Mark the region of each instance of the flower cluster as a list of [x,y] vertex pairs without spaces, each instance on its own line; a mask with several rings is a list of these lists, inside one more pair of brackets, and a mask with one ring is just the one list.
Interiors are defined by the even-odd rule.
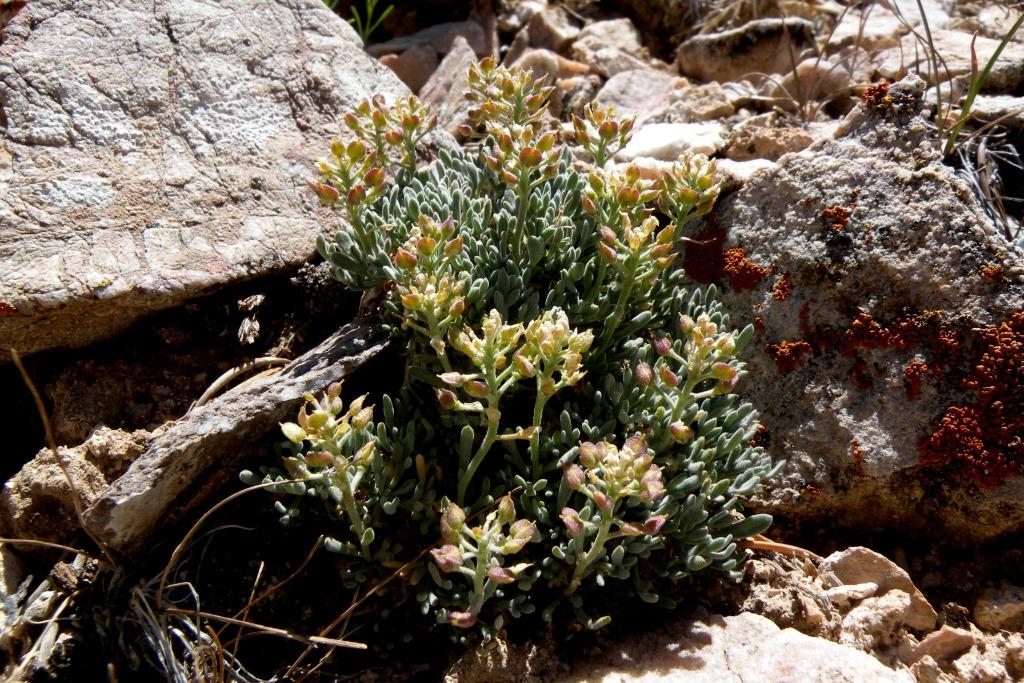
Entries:
[[516,509],[511,497],[507,495],[500,500],[496,509],[487,515],[482,525],[470,528],[466,523],[466,514],[457,504],[448,502],[440,521],[442,536],[445,543],[431,551],[434,562],[441,572],[462,574],[473,584],[466,610],[447,611],[439,616],[456,626],[466,628],[473,626],[484,603],[500,590],[500,586],[516,582],[531,565],[525,562],[509,566],[503,564],[507,558],[520,552],[537,535],[535,523],[524,519],[516,519]]
[[593,104],[574,120],[571,139],[596,166],[581,173],[551,125],[546,103],[552,88],[491,59],[474,66],[469,77],[470,120],[482,137],[475,154],[439,150],[435,162],[417,170],[415,147],[434,123],[413,98],[389,105],[378,99],[363,102],[345,121],[353,141],[335,144],[315,189],[323,202],[345,208],[349,224],[317,245],[340,281],[371,294],[363,308],[394,336],[391,360],[404,365],[400,386],[385,388],[378,422],[358,398],[345,410],[336,387],[282,428],[289,441],[281,472],[269,470],[263,480],[275,485],[279,509],[289,520],[304,499],[319,498],[342,527],[329,547],[350,556],[341,577],[347,587],[409,565],[404,581],[389,583],[397,605],[413,604],[456,627],[492,634],[509,619],[530,615],[596,628],[608,622],[620,592],[602,595],[594,615],[596,590],[613,580],[643,601],[672,606],[694,571],[713,571],[735,579],[743,556],[736,541],[764,530],[771,518],[741,513],[744,502],[774,467],[761,448],[749,443],[757,426],[753,409],[732,394],[745,371],[738,357],[754,329],[733,330],[711,287],[692,290],[677,262],[688,226],[709,211],[719,192],[714,163],[699,155],[686,155],[659,179],[647,177],[637,168],[606,163],[628,142],[634,122]]

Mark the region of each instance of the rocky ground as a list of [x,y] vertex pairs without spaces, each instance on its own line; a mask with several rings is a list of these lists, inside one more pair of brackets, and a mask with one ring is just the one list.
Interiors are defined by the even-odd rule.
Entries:
[[[309,584],[283,589],[240,617],[305,634],[327,625],[351,600],[310,588],[330,576],[311,529],[284,535],[260,502],[225,506],[180,554],[171,554],[200,514],[239,488],[236,472],[269,450],[271,431],[311,392],[342,376],[377,391],[388,372],[386,341],[314,255],[314,240],[334,219],[304,187],[314,160],[337,134],[339,117],[366,96],[415,93],[438,115],[440,131],[424,145],[424,163],[440,148],[460,145],[470,105],[463,94],[469,64],[492,53],[555,85],[551,115],[570,140],[573,116],[594,100],[636,117],[634,138],[614,159],[654,177],[686,150],[715,156],[726,190],[684,251],[686,272],[697,284],[715,283],[731,317],[757,326],[741,391],[762,416],[761,443],[787,466],[755,499],[755,508],[777,517],[769,537],[755,542],[740,585],[699,584],[693,600],[677,614],[638,612],[599,636],[562,640],[517,632],[465,650],[427,638],[403,654],[335,656],[333,675],[384,680],[449,680],[968,681],[1024,681],[1024,200],[1024,31],[1001,43],[1022,10],[990,3],[897,0],[857,3],[816,1],[490,0],[400,3],[366,44],[319,0],[179,2],[29,0],[0,13],[0,374],[12,400],[1,418],[8,441],[0,514],[2,536],[37,542],[0,545],[1,641],[11,680],[84,679],[170,667],[153,626],[170,620],[184,634],[198,621],[160,610],[162,572],[178,592],[195,588],[209,614],[232,614],[264,587],[305,571]],[[261,639],[229,649],[265,676],[296,658],[296,647]],[[20,351],[49,418],[48,435],[9,349]],[[371,633],[356,612],[349,638],[401,642],[395,632]],[[972,107],[965,106],[975,72],[999,52]],[[209,636],[191,635],[195,656],[214,656]],[[39,543],[104,549],[75,554]]]

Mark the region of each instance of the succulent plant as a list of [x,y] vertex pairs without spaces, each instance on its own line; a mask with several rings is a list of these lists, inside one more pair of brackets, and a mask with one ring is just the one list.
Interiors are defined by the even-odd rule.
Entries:
[[436,161],[417,170],[413,151],[435,122],[413,98],[389,106],[379,100],[362,103],[346,121],[351,139],[335,143],[312,188],[346,220],[334,239],[317,243],[338,280],[356,289],[380,291],[379,318],[406,351],[404,382],[383,398],[379,413],[358,397],[346,409],[335,385],[321,399],[310,396],[296,423],[281,425],[289,450],[281,466],[242,474],[245,481],[274,483],[283,523],[292,522],[308,498],[324,503],[332,523],[328,548],[349,556],[342,581],[355,584],[415,560],[409,579],[424,612],[461,630],[473,626],[487,635],[511,619],[532,613],[598,628],[611,618],[587,601],[614,580],[647,601],[673,605],[693,572],[712,570],[734,579],[745,555],[736,542],[767,529],[768,515],[743,515],[743,502],[776,468],[751,440],[757,428],[753,409],[732,393],[745,373],[739,355],[754,330],[733,330],[715,299],[715,287],[692,288],[675,259],[689,224],[709,211],[719,192],[714,163],[699,155],[686,156],[659,179],[647,179],[636,167],[609,166],[609,156],[628,142],[632,122],[592,105],[574,123],[574,137],[589,161],[577,161],[545,125],[548,88],[486,59],[470,72],[471,121],[481,140],[478,154],[440,150]]

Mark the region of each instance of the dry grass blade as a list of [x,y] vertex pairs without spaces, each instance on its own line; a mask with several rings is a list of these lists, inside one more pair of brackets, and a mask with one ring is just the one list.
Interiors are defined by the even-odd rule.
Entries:
[[306,636],[292,633],[284,629],[268,626],[245,620],[196,610],[191,610],[169,607],[165,607],[164,613],[191,616],[195,616],[232,625],[244,627],[252,629],[259,633],[276,636],[304,643],[314,647],[319,646],[342,647],[353,649],[367,649],[366,644],[353,641],[317,636]]
[[285,365],[292,361],[288,359],[276,357],[260,357],[227,370],[211,384],[205,392],[192,405],[186,415],[206,403],[219,393],[232,381],[238,377],[254,369],[264,367],[275,367]]

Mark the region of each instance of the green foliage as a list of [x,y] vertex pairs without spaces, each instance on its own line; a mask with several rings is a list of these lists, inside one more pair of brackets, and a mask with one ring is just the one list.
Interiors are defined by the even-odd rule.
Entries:
[[296,423],[282,425],[290,450],[281,467],[242,475],[246,481],[282,482],[275,490],[284,524],[292,520],[312,497],[323,502],[334,522],[329,548],[349,557],[341,578],[346,586],[382,576],[430,548],[407,577],[424,612],[458,627],[492,632],[509,619],[538,611],[545,619],[569,618],[595,629],[610,620],[587,602],[614,580],[646,601],[673,605],[683,579],[707,569],[735,579],[744,556],[736,541],[767,529],[770,517],[742,515],[742,503],[774,469],[761,448],[749,444],[757,428],[754,411],[731,393],[745,372],[738,356],[753,330],[733,331],[711,288],[689,292],[675,258],[686,227],[710,210],[718,192],[713,163],[700,156],[686,157],[660,179],[606,165],[610,156],[627,142],[632,124],[595,105],[575,125],[574,138],[596,164],[583,173],[543,124],[548,93],[525,75],[485,61],[473,69],[469,82],[481,147],[477,155],[441,150],[435,163],[417,171],[413,148],[434,124],[413,98],[399,103],[365,102],[345,121],[352,140],[335,144],[313,187],[323,203],[339,209],[348,224],[318,247],[341,283],[382,294],[379,315],[405,353],[405,379],[374,417],[359,397],[346,410],[335,385],[320,399],[310,396]]
[[[348,21],[354,28],[364,44],[368,42],[371,35],[389,15],[394,9],[393,5],[387,5],[378,16],[376,13],[378,0],[365,0],[362,14],[354,3],[350,8],[351,16]],[[330,9],[336,10],[341,0],[324,0]]]

